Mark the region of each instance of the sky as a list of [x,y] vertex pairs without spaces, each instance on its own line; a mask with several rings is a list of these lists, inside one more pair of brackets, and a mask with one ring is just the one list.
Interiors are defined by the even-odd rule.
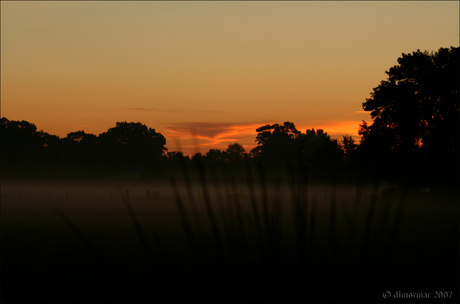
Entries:
[[358,139],[359,124],[364,120],[371,122],[370,114],[362,110],[362,105],[381,81],[387,78],[385,71],[397,64],[397,57],[418,50],[436,51],[442,47],[459,46],[459,1],[381,1],[346,2],[341,1],[246,2],[242,1],[197,2],[123,1],[1,1],[1,116],[11,120],[25,120],[35,124],[37,129],[61,137],[79,130],[98,135],[115,126],[117,121],[140,122],[166,136],[168,151],[181,151],[189,155],[198,152],[206,153],[210,149],[225,149],[230,143],[239,142],[249,152],[255,145],[256,129],[264,125],[291,121],[303,134],[308,128],[323,129],[333,138],[341,139],[346,134]]

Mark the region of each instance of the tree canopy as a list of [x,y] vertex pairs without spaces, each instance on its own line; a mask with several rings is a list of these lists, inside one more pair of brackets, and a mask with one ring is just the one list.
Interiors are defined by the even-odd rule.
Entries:
[[298,178],[306,178],[332,181],[336,179],[343,166],[343,154],[342,147],[338,141],[332,138],[322,129],[315,130],[315,129],[308,130],[304,133],[298,130],[292,122],[285,122],[281,124],[266,125],[257,129],[258,134],[256,137],[257,146],[251,151],[252,155],[269,171],[276,172],[286,172]]
[[135,168],[139,170],[148,171],[153,169],[158,161],[160,160],[167,150],[165,137],[161,134],[139,122],[117,122],[115,127],[108,129],[108,131],[99,135],[98,142],[100,149],[109,165],[113,167],[114,165],[122,170],[131,170]]
[[388,177],[395,179],[416,180],[423,176],[425,181],[429,183],[429,176],[447,177],[446,179],[458,178],[459,152],[459,59],[459,48],[451,47],[450,49],[442,48],[435,52],[423,52],[419,50],[410,54],[404,54],[397,60],[398,64],[386,71],[388,78],[384,80],[371,92],[371,96],[363,104],[363,109],[370,112],[373,123],[369,124],[365,121],[361,124],[359,133],[362,137],[368,164],[380,174],[387,172]]
[[257,146],[251,151],[254,156],[262,162],[269,168],[273,168],[275,170],[282,170],[286,165],[291,167],[294,165],[290,162],[296,160],[296,156],[297,144],[295,140],[300,133],[292,122],[285,122],[281,125],[276,123],[272,125],[266,125],[256,129],[257,134],[256,138]]

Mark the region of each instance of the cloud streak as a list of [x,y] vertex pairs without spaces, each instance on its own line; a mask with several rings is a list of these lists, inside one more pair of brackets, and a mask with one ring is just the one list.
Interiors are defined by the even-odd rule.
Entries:
[[188,138],[192,137],[198,139],[204,140],[203,145],[208,146],[221,144],[224,142],[230,142],[237,141],[243,138],[255,135],[255,130],[265,124],[261,122],[233,123],[219,122],[192,122],[188,123],[176,123],[170,126],[166,127],[165,135],[167,136],[179,138]]
[[223,113],[227,113],[224,111],[204,110],[183,109],[179,108],[180,109],[161,109],[153,108],[133,107],[126,107],[124,108],[117,108],[117,109],[129,111],[139,111],[148,112],[169,113],[173,114],[184,113],[205,113],[212,114]]
[[201,151],[205,153],[210,149],[218,149],[225,150],[231,142],[237,142],[241,144],[245,147],[246,151],[250,151],[255,145],[256,129],[266,123],[260,122],[228,123],[227,122],[190,122],[186,123],[173,123],[166,127],[163,135],[174,143],[175,142],[176,148],[182,151],[187,155],[191,155],[197,152]]

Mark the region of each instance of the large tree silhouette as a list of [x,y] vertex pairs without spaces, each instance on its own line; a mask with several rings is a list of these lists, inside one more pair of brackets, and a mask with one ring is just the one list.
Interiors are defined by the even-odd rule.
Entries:
[[247,153],[246,153],[244,148],[241,144],[234,142],[236,143],[233,143],[229,144],[226,150],[227,160],[231,163],[237,163],[241,162],[247,157]]
[[97,135],[86,133],[83,131],[74,132],[68,133],[66,137],[61,139],[63,154],[63,165],[74,172],[81,171],[88,173],[90,171],[97,171],[99,169],[98,163],[102,156],[97,154]]
[[277,171],[298,166],[298,144],[296,140],[300,133],[292,122],[286,122],[280,126],[280,124],[266,125],[256,129],[257,134],[256,138],[257,146],[250,152],[255,158],[268,169]]
[[26,121],[19,121],[9,120],[4,117],[1,120],[1,140],[0,144],[1,166],[2,175],[19,174],[29,171],[34,168],[36,163],[39,159],[40,151],[42,147],[41,138],[35,125]]
[[162,134],[155,132],[156,131],[139,122],[117,122],[115,127],[99,135],[98,140],[99,151],[104,157],[108,167],[113,168],[117,171],[144,173],[151,173],[156,170],[166,151],[166,140]]
[[257,145],[251,152],[256,161],[266,170],[279,174],[288,173],[291,177],[300,178],[308,178],[320,181],[337,181],[342,170],[343,164],[344,152],[339,142],[335,139],[331,139],[329,135],[321,129],[317,130],[313,129],[307,130],[305,134],[297,130],[293,123],[289,122],[281,124],[266,125],[257,129],[258,134],[256,138]]
[[419,50],[410,54],[403,54],[398,60],[398,64],[387,71],[388,79],[381,81],[380,85],[373,89],[371,96],[363,104],[363,109],[371,112],[372,124],[362,122],[359,132],[362,136],[364,153],[366,157],[365,166],[374,170],[379,176],[396,180],[424,182],[431,184],[436,180],[451,181],[458,184],[459,159],[459,48],[451,47],[450,49],[442,48],[435,53],[423,52]]
[[4,116],[1,120],[0,131],[1,136],[0,147],[1,176],[26,176],[39,174],[40,175],[49,175],[59,168],[59,162],[61,158],[61,150],[59,138],[55,135],[51,135],[43,131],[37,131],[35,124],[24,121],[7,120]]
[[296,138],[297,146],[298,168],[303,176],[313,180],[330,181],[336,181],[342,171],[343,163],[344,153],[340,144],[337,140],[333,139],[322,129],[316,130],[312,128],[303,133],[298,134]]

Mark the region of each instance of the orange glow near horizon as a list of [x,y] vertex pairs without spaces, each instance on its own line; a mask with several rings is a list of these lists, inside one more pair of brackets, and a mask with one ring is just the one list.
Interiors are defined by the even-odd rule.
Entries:
[[97,135],[115,126],[117,121],[140,122],[164,135],[170,151],[182,150],[188,156],[198,151],[205,153],[211,149],[226,149],[229,143],[238,142],[249,152],[255,145],[256,129],[266,124],[293,122],[299,131],[313,128],[322,129],[335,139],[350,134],[356,139],[361,120],[370,121],[370,115],[360,107],[375,87],[388,76],[384,72],[396,64],[401,54],[419,50],[437,51],[440,47],[459,46],[459,2],[331,2],[327,1],[249,2],[87,1],[1,1],[1,116],[11,120],[25,120],[35,124],[39,130],[61,137],[80,130]]
[[[266,124],[263,123],[259,124],[250,123],[248,124],[209,124],[193,125],[178,127],[170,127],[164,134],[167,139],[170,138],[176,143],[180,143],[180,150],[186,155],[190,156],[197,152],[206,153],[211,149],[216,149],[225,150],[231,142],[232,143],[237,142],[243,145],[247,153],[255,146],[256,129]],[[179,150],[178,144],[175,145],[174,151]]]
[[[204,124],[200,126],[192,124],[188,126],[176,127],[171,127],[162,133],[167,139],[167,146],[172,151],[181,151],[186,155],[190,156],[197,152],[206,153],[211,149],[216,149],[225,150],[229,144],[236,142],[242,144],[247,153],[257,145],[255,141],[257,133],[255,130],[267,124],[274,124],[274,122],[265,122],[267,123],[229,124]],[[295,127],[304,134],[307,130],[314,128],[315,130],[322,129],[333,138],[340,140],[346,135],[351,136],[357,141],[359,141],[358,129],[361,121],[343,121],[339,122],[324,122],[314,126],[307,126],[303,125]],[[284,122],[276,122],[281,124]]]

